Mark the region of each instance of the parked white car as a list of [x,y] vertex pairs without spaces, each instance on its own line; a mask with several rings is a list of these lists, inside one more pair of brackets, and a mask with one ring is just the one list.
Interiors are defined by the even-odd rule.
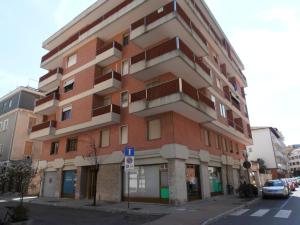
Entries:
[[270,197],[274,197],[278,196],[279,197],[283,197],[287,198],[289,195],[289,190],[287,185],[286,182],[285,182],[281,180],[270,180],[266,182],[262,189],[262,198]]

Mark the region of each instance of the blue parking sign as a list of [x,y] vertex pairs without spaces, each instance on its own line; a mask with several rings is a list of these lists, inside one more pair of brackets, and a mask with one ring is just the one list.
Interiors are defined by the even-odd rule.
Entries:
[[135,151],[134,147],[125,147],[124,152],[124,156],[134,156],[135,155]]

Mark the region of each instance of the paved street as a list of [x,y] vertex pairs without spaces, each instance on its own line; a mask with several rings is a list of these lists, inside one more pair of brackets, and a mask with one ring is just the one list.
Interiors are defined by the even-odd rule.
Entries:
[[[121,225],[137,225],[144,224],[151,221],[155,220],[159,218],[159,216],[147,215],[135,215],[124,213],[110,213],[106,212],[89,210],[64,208],[60,207],[26,204],[29,208],[30,212],[30,217],[32,221],[32,225],[56,225],[54,224],[63,225]],[[0,205],[3,206],[3,204]]]
[[300,189],[292,194],[290,198],[286,199],[271,199],[261,200],[257,203],[248,208],[242,209],[235,212],[221,219],[214,223],[214,225],[241,225],[239,224],[248,225],[283,225],[300,225]]

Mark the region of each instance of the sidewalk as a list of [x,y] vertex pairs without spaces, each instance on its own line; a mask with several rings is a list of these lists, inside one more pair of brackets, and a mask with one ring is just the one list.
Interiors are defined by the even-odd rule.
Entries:
[[[244,199],[240,199],[235,196],[217,196],[209,199],[193,201],[180,206],[174,206],[161,204],[141,203],[130,203],[130,209],[127,208],[127,202],[113,203],[97,202],[97,207],[91,206],[92,200],[87,201],[87,200],[60,199],[54,198],[25,198],[24,202],[34,204],[38,204],[54,206],[90,210],[96,210],[110,212],[124,212],[132,214],[141,214],[162,215],[166,215],[159,219],[146,225],[165,225],[169,224],[176,225],[199,225],[208,222],[213,219],[224,214],[241,208],[256,201],[257,200],[248,201]],[[13,200],[7,198],[7,202]],[[0,196],[0,201],[3,200]]]

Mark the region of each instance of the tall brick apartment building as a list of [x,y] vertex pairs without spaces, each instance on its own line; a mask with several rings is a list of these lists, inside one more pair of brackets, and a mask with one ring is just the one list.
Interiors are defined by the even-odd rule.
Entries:
[[127,196],[127,176],[123,170],[124,161],[123,150],[126,146],[132,146],[136,148],[135,169],[130,175],[130,193],[133,200],[168,202],[176,204],[194,199],[205,198],[237,188],[239,183],[241,164],[243,159],[241,151],[252,141],[244,91],[246,79],[242,73],[243,65],[205,3],[199,0],[108,0],[98,1],[45,41],[42,46],[49,51],[42,59],[41,67],[50,71],[40,78],[39,89],[46,93],[46,97],[36,102],[35,112],[44,116],[44,122],[32,128],[31,138],[43,141],[43,154],[39,164],[44,173],[42,195],[54,197],[90,198],[93,192],[94,172],[93,145],[97,148],[98,161],[100,162],[97,185],[97,199],[111,201],[120,201]]

